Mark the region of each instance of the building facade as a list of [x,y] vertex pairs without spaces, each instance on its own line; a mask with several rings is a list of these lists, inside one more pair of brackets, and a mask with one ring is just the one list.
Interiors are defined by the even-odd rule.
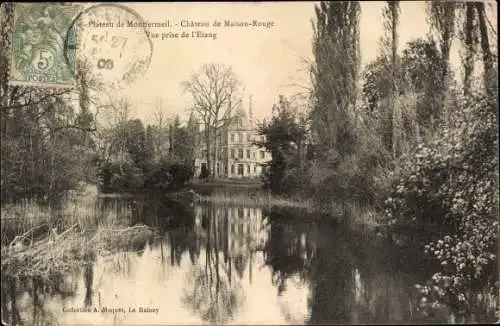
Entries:
[[[217,140],[217,159],[215,163],[215,177],[236,178],[256,178],[261,176],[266,163],[271,159],[270,153],[263,148],[258,147],[254,142],[264,140],[264,136],[257,134],[257,127],[252,117],[251,104],[249,106],[249,114],[242,110],[236,116],[235,122],[220,131]],[[195,162],[195,171],[198,177],[201,173],[203,166],[208,169],[206,157],[206,149],[203,140],[199,145]]]

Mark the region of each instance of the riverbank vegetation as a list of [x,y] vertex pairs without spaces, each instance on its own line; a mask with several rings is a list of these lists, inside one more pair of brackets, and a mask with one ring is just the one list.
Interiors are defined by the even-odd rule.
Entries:
[[39,205],[34,202],[27,202],[22,205],[7,205],[2,209],[1,232],[2,277],[11,278],[35,278],[43,280],[52,278],[56,275],[65,275],[86,264],[94,261],[96,257],[109,255],[122,250],[136,251],[141,250],[139,244],[152,237],[156,234],[156,229],[147,226],[132,224],[132,210],[128,207],[123,207],[116,203],[106,210],[100,210],[96,202],[96,198],[92,196],[81,198],[77,201],[68,201],[56,211]]
[[[433,309],[443,304],[450,306],[456,318],[468,321],[478,310],[476,295],[481,288],[494,296],[493,311],[498,308],[498,112],[496,50],[493,26],[487,24],[485,3],[428,2],[428,16],[433,32],[427,39],[421,38],[403,44],[403,52],[398,52],[399,6],[397,2],[387,2],[383,14],[386,37],[381,41],[379,57],[360,71],[359,26],[360,4],[355,2],[324,2],[316,6],[315,29],[313,44],[314,60],[311,64],[312,86],[309,107],[291,103],[282,97],[274,108],[272,120],[261,124],[260,134],[267,137],[260,145],[272,152],[272,159],[264,179],[266,187],[275,193],[315,200],[320,207],[334,207],[340,202],[355,202],[376,212],[391,231],[402,233],[414,232],[422,235],[415,245],[428,255],[435,273],[425,286],[420,286],[422,297],[421,309],[432,315]],[[450,65],[450,48],[453,40],[461,45],[463,77]]]

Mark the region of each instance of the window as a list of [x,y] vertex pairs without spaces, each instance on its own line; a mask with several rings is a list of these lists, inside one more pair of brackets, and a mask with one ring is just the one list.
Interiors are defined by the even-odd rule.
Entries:
[[238,175],[244,176],[242,175],[244,175],[244,165],[242,164],[238,164]]
[[240,157],[242,160],[243,156],[243,149],[239,149],[238,152],[239,159]]
[[255,159],[256,157],[256,153],[254,152],[252,152],[252,159]]
[[234,134],[232,132],[230,135],[231,142],[234,142],[235,140]]
[[250,151],[251,150],[247,149],[247,159],[250,159]]
[[224,174],[227,175],[228,173],[228,166],[226,165],[224,165]]
[[238,216],[239,218],[243,218],[244,216],[244,208],[242,207],[238,207]]
[[253,169],[254,174],[258,173],[257,172],[257,168],[255,165]]
[[251,170],[250,165],[247,165],[247,174],[250,174],[251,172]]
[[231,149],[231,158],[235,158],[235,150],[233,149]]
[[235,169],[234,165],[231,165],[231,174],[234,174],[235,173]]
[[264,151],[260,151],[260,158],[263,159],[265,158],[265,152]]
[[236,133],[236,142],[239,142],[239,133]]

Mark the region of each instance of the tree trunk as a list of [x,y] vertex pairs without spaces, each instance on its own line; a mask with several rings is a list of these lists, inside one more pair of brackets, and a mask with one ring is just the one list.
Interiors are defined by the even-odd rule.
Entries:
[[217,175],[216,171],[217,159],[218,140],[217,137],[218,132],[218,128],[214,128],[214,137],[213,156],[213,169],[212,176],[215,178]]
[[209,172],[210,175],[211,167],[211,159],[210,150],[211,144],[210,133],[211,129],[209,123],[208,125],[207,123],[205,132],[206,150],[207,171]]
[[494,72],[494,67],[493,57],[490,48],[487,25],[486,24],[484,2],[477,2],[476,5],[478,16],[480,34],[481,42],[481,47],[483,56],[484,78],[484,85],[486,89],[488,96],[495,96],[494,93],[496,89],[496,75]]
[[465,44],[465,51],[466,49],[464,64],[464,92],[466,95],[470,93],[471,83],[471,78],[473,73],[474,67],[474,48],[473,44],[474,22],[474,4],[470,2],[465,4],[466,6],[466,19],[464,28]]
[[397,30],[399,19],[399,1],[389,1],[388,3],[391,13],[391,48],[392,78],[390,106],[392,111],[392,146],[393,156],[395,157],[399,156],[400,146],[400,127],[399,129],[400,119],[399,108],[397,104],[398,92],[398,60],[397,56],[398,38]]

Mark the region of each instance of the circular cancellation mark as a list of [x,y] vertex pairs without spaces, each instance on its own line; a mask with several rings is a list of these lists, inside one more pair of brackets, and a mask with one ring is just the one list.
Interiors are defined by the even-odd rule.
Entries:
[[124,5],[111,4],[100,4],[92,6],[79,13],[73,21],[66,35],[64,47],[65,60],[69,61],[71,55],[76,55],[77,65],[77,73],[85,73],[87,85],[97,89],[120,89],[143,76],[149,68],[153,51],[153,44],[146,31],[142,17],[133,10]]

